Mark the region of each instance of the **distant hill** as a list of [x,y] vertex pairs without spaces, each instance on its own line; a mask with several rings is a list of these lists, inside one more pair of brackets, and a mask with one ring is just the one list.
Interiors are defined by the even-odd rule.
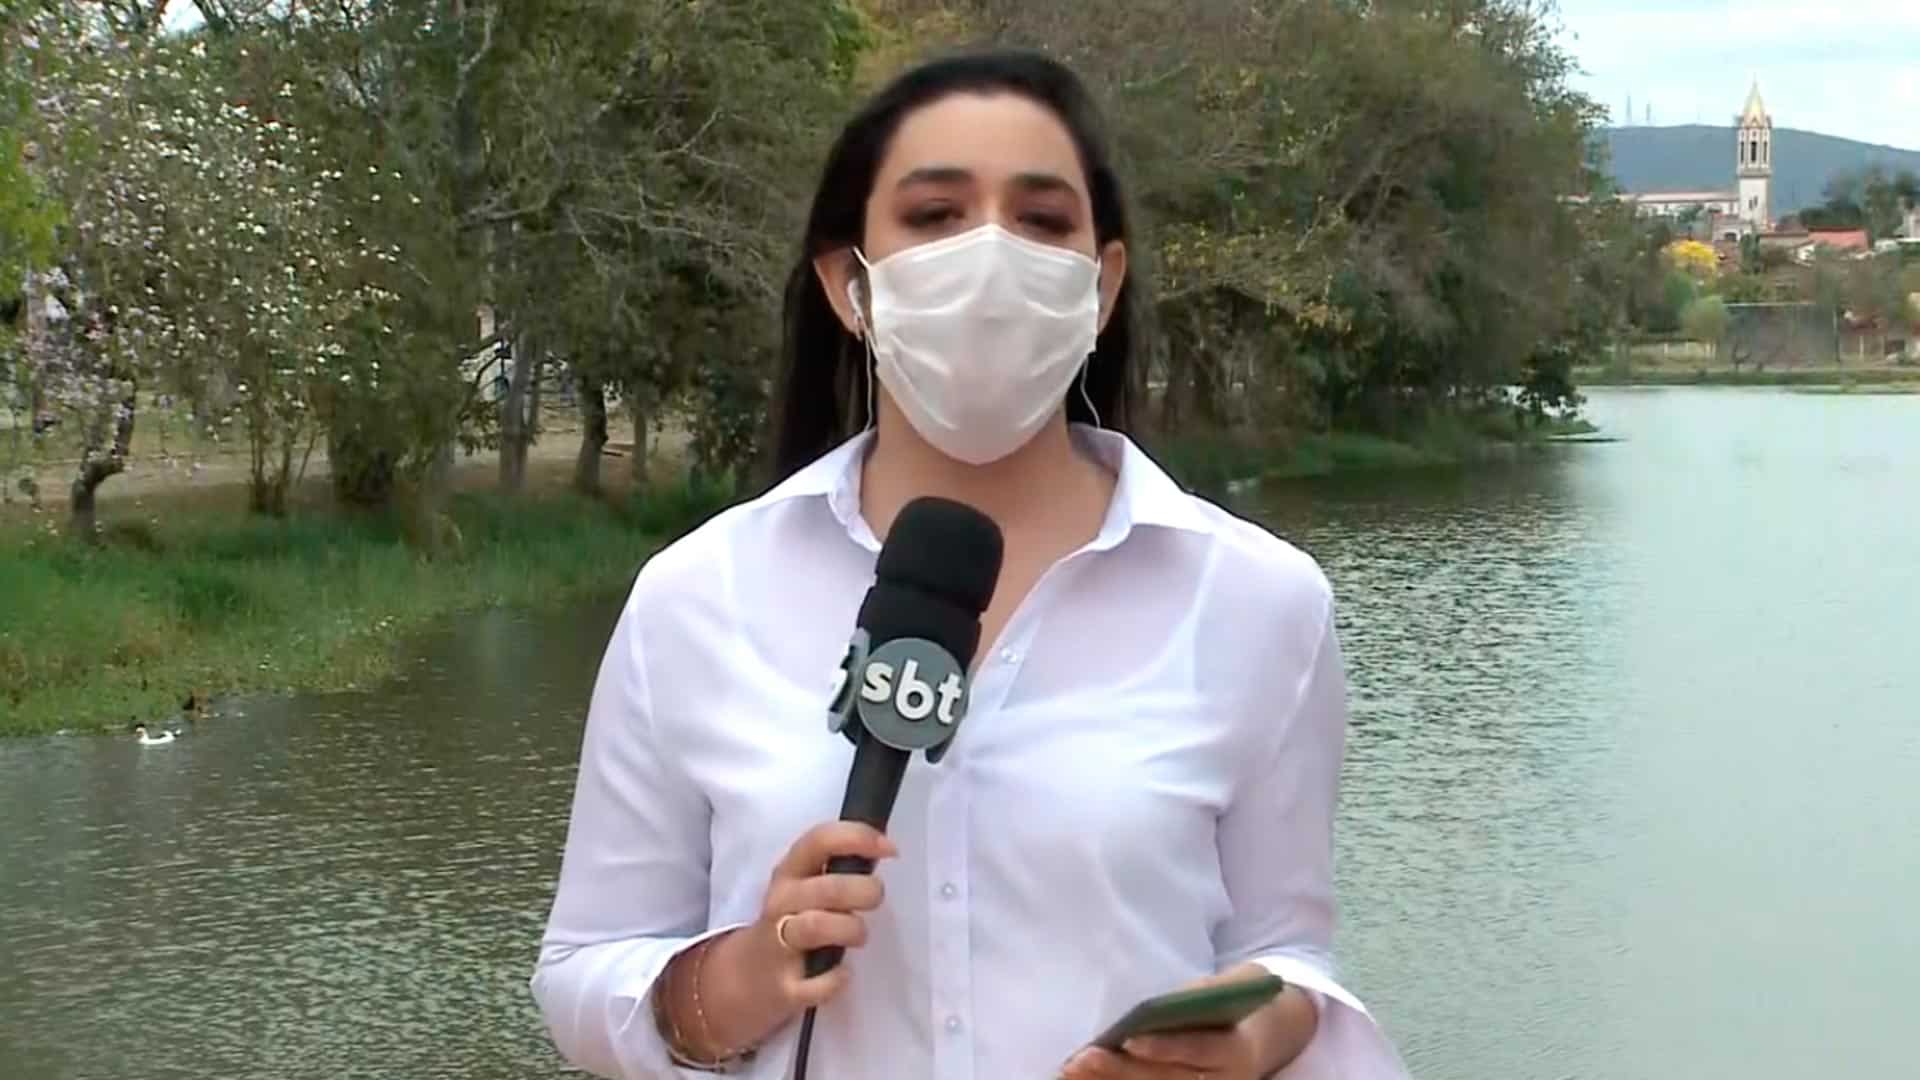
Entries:
[[[1731,190],[1735,185],[1735,131],[1729,127],[1685,126],[1609,128],[1603,133],[1611,150],[1612,172],[1626,190],[1636,192],[1667,190]],[[1877,162],[1894,171],[1904,168],[1920,172],[1920,151],[1905,150],[1793,129],[1774,129],[1773,213],[1776,218],[1822,203],[1824,186],[1833,174]]]

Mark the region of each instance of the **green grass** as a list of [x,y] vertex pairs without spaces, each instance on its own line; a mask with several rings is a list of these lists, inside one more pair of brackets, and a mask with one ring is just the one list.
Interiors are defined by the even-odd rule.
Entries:
[[1264,480],[1293,480],[1364,471],[1445,468],[1510,456],[1519,449],[1557,439],[1588,435],[1597,430],[1582,420],[1553,420],[1539,427],[1523,427],[1508,409],[1475,414],[1441,414],[1400,436],[1341,430],[1264,440],[1225,433],[1186,435],[1158,441],[1154,447],[1156,455],[1172,474],[1200,491],[1218,494],[1233,484]]
[[1855,383],[1840,385],[1791,386],[1791,392],[1799,394],[1841,396],[1920,395],[1920,380],[1900,383]]
[[1599,368],[1576,371],[1575,380],[1582,386],[1729,386],[1752,387],[1886,387],[1920,384],[1920,366],[1908,367],[1827,367],[1756,370],[1723,368]]
[[393,641],[453,612],[501,606],[549,606],[620,589],[654,547],[728,501],[727,488],[677,489],[621,506],[565,495],[514,500],[474,495],[456,497],[450,512],[460,532],[459,553],[428,562],[404,544],[394,519],[317,513],[276,521],[201,509],[160,520],[107,521],[107,543],[90,547],[26,524],[0,530],[0,735],[102,728],[173,716],[189,694],[335,689],[367,684],[393,671]]
[[1388,469],[1430,468],[1458,464],[1461,459],[1434,446],[1400,441],[1370,433],[1336,431],[1304,437],[1275,463],[1270,463],[1258,474],[1265,479],[1295,479],[1331,475],[1336,473]]

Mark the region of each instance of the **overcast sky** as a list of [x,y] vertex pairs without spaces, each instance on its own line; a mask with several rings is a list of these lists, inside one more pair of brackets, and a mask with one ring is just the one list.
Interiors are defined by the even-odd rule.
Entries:
[[1621,119],[1630,93],[1637,123],[1644,123],[1646,105],[1652,103],[1656,125],[1695,123],[1730,125],[1756,76],[1775,125],[1920,150],[1920,0],[1746,0],[1740,3],[1699,0],[1560,0],[1565,43],[1585,71],[1578,84]]

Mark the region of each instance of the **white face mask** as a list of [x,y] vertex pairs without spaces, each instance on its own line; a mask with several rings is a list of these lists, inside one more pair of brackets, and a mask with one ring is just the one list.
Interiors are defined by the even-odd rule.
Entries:
[[[879,380],[923,439],[952,458],[979,466],[1003,458],[1025,445],[1062,405],[1071,383],[1096,345],[1100,315],[1099,264],[1083,254],[1023,239],[994,224],[904,251],[867,265],[873,296],[869,340]],[[849,285],[856,312],[861,308],[857,281]]]

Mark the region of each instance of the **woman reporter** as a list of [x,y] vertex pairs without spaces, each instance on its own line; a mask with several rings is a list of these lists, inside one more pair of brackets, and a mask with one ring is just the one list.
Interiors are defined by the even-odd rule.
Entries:
[[[639,573],[593,690],[561,880],[532,986],[557,1045],[577,1065],[604,1076],[787,1075],[802,1011],[819,1006],[813,1071],[832,1080],[1063,1076],[1081,1079],[1401,1078],[1404,1068],[1361,1004],[1330,976],[1332,819],[1346,726],[1345,683],[1328,584],[1313,560],[1261,529],[1183,491],[1126,437],[1131,351],[1127,221],[1093,104],[1073,74],[1043,56],[995,50],[940,59],[902,75],[853,118],[830,151],[786,298],[786,365],[774,487],[656,554]],[[994,518],[1006,540],[1002,575],[983,618],[965,728],[941,764],[912,763],[886,835],[835,819],[853,750],[825,729],[825,699],[889,525],[906,502],[927,494],[966,502]],[[1116,1054],[1084,1044],[1137,1001],[1173,988],[1271,973],[1289,989],[1234,1029],[1138,1041]],[[801,954],[827,944],[847,947],[844,964],[808,979]],[[821,873],[836,854],[879,860],[874,876]]]

